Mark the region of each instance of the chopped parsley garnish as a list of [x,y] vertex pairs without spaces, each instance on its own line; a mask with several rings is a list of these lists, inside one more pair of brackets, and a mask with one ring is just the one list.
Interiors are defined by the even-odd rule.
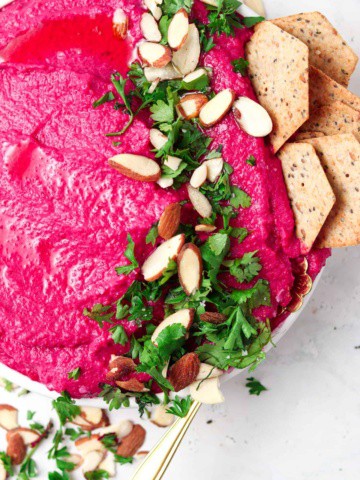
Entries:
[[232,61],[231,64],[233,65],[233,69],[235,73],[240,73],[242,77],[243,76],[246,76],[247,72],[247,67],[248,69],[249,62],[247,61],[243,58],[239,58]]
[[114,325],[116,326],[110,328],[110,331],[112,335],[112,338],[115,344],[119,344],[125,346],[128,341],[128,337],[124,328],[122,325]]
[[101,105],[108,102],[115,100],[115,95],[113,94],[114,93],[110,91],[106,93],[92,104],[93,108],[96,108]]
[[223,33],[228,36],[235,36],[235,29],[243,27],[241,20],[236,11],[241,5],[241,2],[237,0],[218,0],[218,7],[207,5],[207,8],[210,12],[208,17],[209,21],[207,27],[211,36],[215,34],[220,35]]
[[68,377],[69,379],[78,380],[80,376],[81,372],[81,368],[79,367],[76,368],[68,373]]
[[249,394],[251,395],[255,395],[259,396],[262,392],[267,390],[267,388],[261,384],[261,382],[257,380],[253,377],[248,377],[247,380],[246,387],[249,388]]
[[164,0],[161,5],[162,11],[164,15],[175,15],[179,9],[184,8],[188,13],[191,11],[194,1],[195,0]]
[[110,478],[109,474],[107,471],[103,470],[95,470],[93,471],[92,471],[85,473],[85,478],[88,480],[99,480],[106,479]]
[[76,416],[80,414],[80,408],[76,405],[74,400],[72,400],[68,392],[63,391],[57,399],[52,402],[52,405],[58,416],[60,421],[61,425],[65,425],[66,421],[70,421]]
[[150,243],[154,246],[158,237],[158,223],[157,223],[153,225],[152,226],[147,235],[145,240],[147,245],[148,244]]
[[124,253],[124,256],[131,262],[130,265],[124,266],[116,267],[116,271],[119,275],[123,274],[127,275],[128,274],[134,270],[139,267],[139,265],[135,257],[135,255],[134,251],[135,245],[133,240],[130,234],[128,234],[127,237],[128,244]]
[[8,475],[11,476],[14,474],[12,466],[12,461],[10,457],[4,452],[0,452],[0,460],[2,463]]
[[256,164],[256,160],[254,156],[252,155],[250,155],[248,159],[247,158],[246,163],[252,166],[255,166]]
[[256,16],[258,17],[244,17],[243,20],[243,25],[247,27],[251,27],[265,20],[265,18],[261,16]]
[[166,412],[182,418],[186,417],[190,409],[192,403],[192,399],[190,395],[184,398],[180,398],[177,394],[172,402],[172,405],[167,408]]

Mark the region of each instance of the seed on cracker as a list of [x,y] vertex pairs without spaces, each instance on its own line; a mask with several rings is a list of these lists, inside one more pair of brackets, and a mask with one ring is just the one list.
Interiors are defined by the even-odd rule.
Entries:
[[308,47],[299,40],[283,31],[270,22],[262,22],[255,27],[255,32],[246,47],[246,55],[249,62],[249,75],[259,102],[269,114],[273,122],[273,130],[270,136],[270,141],[275,151],[278,151],[281,147],[300,127],[308,119],[309,113],[308,56]]
[[310,64],[321,70],[342,85],[347,86],[358,61],[358,57],[324,15],[318,12],[309,12],[271,20],[274,24],[300,40],[309,47],[310,60]]
[[314,148],[310,145],[305,143],[286,143],[278,154],[281,161],[285,181],[289,197],[295,218],[296,230],[296,235],[302,242],[305,247],[303,254],[310,250],[321,229],[324,224],[329,213],[335,202],[335,196]]

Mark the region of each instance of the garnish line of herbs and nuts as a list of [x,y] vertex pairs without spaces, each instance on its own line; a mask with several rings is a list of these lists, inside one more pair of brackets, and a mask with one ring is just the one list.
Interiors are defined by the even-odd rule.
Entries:
[[[262,107],[247,97],[239,97],[229,88],[216,93],[211,90],[211,70],[198,65],[201,51],[211,51],[218,35],[234,36],[236,29],[257,24],[263,17],[242,18],[235,12],[242,3],[235,0],[219,0],[207,3],[208,23],[190,22],[192,0],[165,0],[142,16],[141,26],[145,41],[138,45],[139,62],[132,63],[125,79],[117,72],[110,78],[119,99],[111,91],[94,103],[94,108],[109,101],[130,116],[128,122],[122,130],[107,135],[120,136],[127,131],[139,111],[147,108],[154,123],[149,137],[157,160],[134,154],[118,154],[109,160],[110,166],[126,176],[139,181],[156,182],[163,188],[178,188],[186,183],[189,200],[167,206],[157,224],[150,228],[146,241],[156,248],[140,267],[135,246],[130,234],[124,254],[129,263],[115,269],[120,276],[136,271],[137,277],[123,296],[110,305],[97,304],[83,313],[103,327],[107,323],[115,343],[129,346],[128,354],[111,359],[106,384],[102,385],[101,395],[112,409],[129,405],[129,398],[134,396],[142,414],[148,405],[160,403],[156,393],[161,389],[164,394],[164,404],[170,403],[170,391],[178,392],[189,386],[192,398],[208,403],[223,401],[217,378],[229,368],[255,368],[266,357],[263,348],[272,339],[269,322],[258,322],[252,313],[257,307],[270,305],[269,285],[265,280],[257,278],[262,269],[257,251],[247,252],[237,259],[231,256],[231,242],[242,242],[251,232],[232,225],[240,210],[251,206],[251,198],[246,192],[231,183],[232,168],[222,157],[222,146],[211,150],[212,138],[206,135],[206,129],[218,123],[232,108],[239,127],[254,136],[267,136],[272,128],[271,118]],[[200,217],[195,225],[181,223],[182,210],[193,208]],[[235,72],[246,76],[247,61],[241,58],[231,62]],[[229,288],[224,282],[225,274],[248,287],[241,290]],[[154,325],[154,307],[164,305],[164,319],[158,326]],[[142,333],[127,336],[125,322],[135,322]],[[256,159],[249,153],[248,165],[256,166]],[[123,24],[116,27],[123,32],[127,20],[123,18]],[[177,412],[178,405],[170,408]]]

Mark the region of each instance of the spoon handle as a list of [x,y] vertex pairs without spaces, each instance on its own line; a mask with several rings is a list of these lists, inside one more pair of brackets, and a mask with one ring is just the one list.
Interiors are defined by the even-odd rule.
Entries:
[[132,480],[161,480],[166,470],[178,448],[182,440],[192,421],[195,417],[202,403],[194,401],[190,408],[189,412],[185,418],[180,418],[173,424],[150,452],[143,462],[139,467],[132,478]]

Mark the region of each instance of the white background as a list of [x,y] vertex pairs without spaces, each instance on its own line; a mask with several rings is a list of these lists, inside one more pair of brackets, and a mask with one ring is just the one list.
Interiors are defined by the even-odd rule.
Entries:
[[[256,376],[270,389],[259,397],[250,396],[244,387],[245,377],[240,377],[223,387],[226,403],[214,408],[202,407],[187,436],[166,475],[164,480],[218,480],[360,480],[360,247],[334,251],[315,294],[299,320],[277,347],[269,355],[267,361],[256,372]],[[267,18],[318,9],[327,16],[359,54],[360,50],[360,0],[267,0]],[[0,401],[19,406],[24,424],[26,410],[38,411],[36,418],[45,422],[51,415],[49,401],[34,395],[19,398],[0,390]],[[43,468],[39,478],[46,480],[48,469],[44,447],[35,457]],[[150,434],[145,448],[149,449],[161,431],[147,422],[146,427]],[[351,88],[355,93],[360,94],[360,67],[352,80]],[[116,478],[127,480],[131,478],[131,467],[122,467]],[[128,411],[120,415],[136,420],[136,413]],[[4,437],[0,435],[0,451],[5,447]]]

